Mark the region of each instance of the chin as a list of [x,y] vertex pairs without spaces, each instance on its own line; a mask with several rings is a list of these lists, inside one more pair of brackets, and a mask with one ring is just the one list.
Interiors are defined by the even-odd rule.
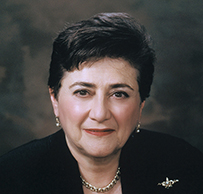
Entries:
[[88,157],[99,158],[97,159],[102,158],[106,158],[114,156],[118,154],[121,149],[115,149],[109,150],[109,148],[104,148],[100,150],[99,149],[91,150],[90,152],[86,152],[86,155],[90,156]]

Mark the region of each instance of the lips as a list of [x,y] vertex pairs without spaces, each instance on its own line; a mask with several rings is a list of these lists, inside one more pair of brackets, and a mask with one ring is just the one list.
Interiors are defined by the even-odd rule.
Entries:
[[92,135],[99,136],[104,136],[109,135],[115,131],[112,129],[84,129],[85,132]]

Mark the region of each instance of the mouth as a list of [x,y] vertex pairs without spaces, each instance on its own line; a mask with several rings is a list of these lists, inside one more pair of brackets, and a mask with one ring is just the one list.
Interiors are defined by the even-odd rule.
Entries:
[[115,131],[116,130],[110,129],[84,129],[85,132],[92,135],[99,136],[99,137],[109,135]]

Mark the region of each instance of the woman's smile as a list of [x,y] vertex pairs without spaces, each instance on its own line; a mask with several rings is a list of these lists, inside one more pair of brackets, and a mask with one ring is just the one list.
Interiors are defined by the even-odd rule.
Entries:
[[112,129],[83,129],[86,133],[96,136],[100,136],[98,137],[109,135],[113,133],[114,132],[116,131]]

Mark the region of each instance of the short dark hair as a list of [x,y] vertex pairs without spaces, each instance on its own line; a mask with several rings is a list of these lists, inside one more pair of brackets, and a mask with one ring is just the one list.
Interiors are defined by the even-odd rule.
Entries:
[[154,50],[150,46],[150,37],[146,32],[145,28],[129,15],[125,13],[100,13],[88,19],[70,25],[58,35],[53,44],[53,49],[50,66],[48,84],[55,96],[56,99],[61,85],[61,81],[65,71],[70,71],[79,68],[80,63],[90,60],[98,60],[105,57],[114,58],[121,58],[127,61],[135,68],[139,71],[138,82],[141,101],[144,101],[149,95],[151,86],[153,79],[155,56]]

